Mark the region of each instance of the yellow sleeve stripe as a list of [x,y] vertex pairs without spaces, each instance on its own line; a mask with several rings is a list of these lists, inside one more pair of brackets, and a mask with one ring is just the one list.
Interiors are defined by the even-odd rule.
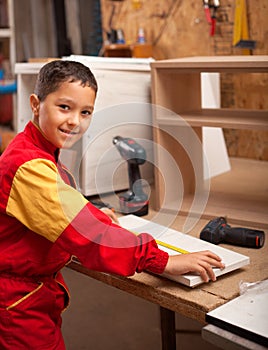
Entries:
[[76,190],[64,183],[59,174],[56,166],[52,161],[41,159],[35,159],[23,164],[18,170],[13,180],[12,186],[7,206],[7,213],[16,218],[31,230],[54,242],[86,204],[87,200]]

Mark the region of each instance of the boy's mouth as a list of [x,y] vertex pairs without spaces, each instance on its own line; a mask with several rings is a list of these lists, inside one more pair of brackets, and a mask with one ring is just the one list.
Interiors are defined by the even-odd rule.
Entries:
[[63,129],[58,129],[63,133],[69,135],[77,135],[78,133],[78,131],[69,130]]

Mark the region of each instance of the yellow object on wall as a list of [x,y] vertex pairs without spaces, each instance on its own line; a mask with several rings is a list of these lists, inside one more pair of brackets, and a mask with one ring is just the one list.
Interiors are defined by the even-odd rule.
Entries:
[[243,50],[243,54],[248,55],[250,55],[250,50],[255,48],[255,41],[251,40],[249,40],[248,21],[247,16],[247,11],[246,0],[236,0],[235,15],[234,25],[233,38],[233,46],[244,49]]

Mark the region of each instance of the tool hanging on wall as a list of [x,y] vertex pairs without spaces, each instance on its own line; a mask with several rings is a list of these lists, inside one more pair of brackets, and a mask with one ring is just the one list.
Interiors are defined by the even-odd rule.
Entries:
[[252,40],[249,40],[248,26],[247,11],[246,0],[236,0],[235,15],[234,23],[233,40],[233,45],[234,47],[243,49],[243,54],[248,55],[252,52],[249,51],[255,49],[256,45],[256,41]]
[[142,1],[140,0],[132,0],[132,8],[135,10],[140,10],[142,7]]
[[220,5],[220,1],[218,0],[212,0],[214,1],[207,0],[203,0],[203,5],[207,22],[210,24],[210,36],[214,36],[216,27],[216,12]]
[[[115,3],[123,2],[125,0],[109,0],[111,3],[112,7],[108,22],[108,29],[106,32],[108,42],[113,43],[118,43],[117,41],[118,39],[118,34],[117,30],[113,28],[113,20],[116,13],[116,7]],[[119,43],[122,43],[121,41],[122,37],[120,38],[119,38]],[[122,34],[120,32],[119,36]]]

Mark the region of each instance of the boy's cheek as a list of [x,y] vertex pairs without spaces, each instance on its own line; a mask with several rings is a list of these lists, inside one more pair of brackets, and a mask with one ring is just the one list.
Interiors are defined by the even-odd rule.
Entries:
[[91,116],[90,118],[83,120],[81,124],[80,125],[80,132],[82,135],[86,132],[90,125],[92,120]]
[[67,149],[72,147],[75,143],[79,141],[87,130],[91,123],[91,118],[84,120],[80,123],[79,129],[79,133],[75,136],[71,138],[72,139],[66,141],[62,147],[62,148]]
[[63,149],[68,149],[70,148],[82,138],[83,134],[84,133],[79,133],[77,136],[73,137],[71,138],[73,139],[68,140],[65,142],[64,143],[62,146]]

